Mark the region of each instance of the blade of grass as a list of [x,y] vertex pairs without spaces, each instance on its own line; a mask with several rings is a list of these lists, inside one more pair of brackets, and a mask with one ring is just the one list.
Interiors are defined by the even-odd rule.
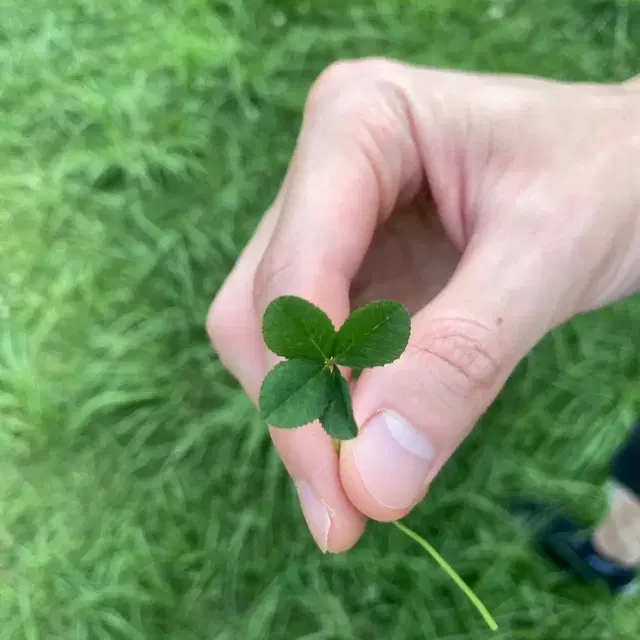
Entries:
[[489,627],[494,632],[498,630],[498,626],[495,620],[488,610],[471,589],[462,579],[457,573],[435,549],[432,545],[431,545],[418,534],[402,523],[397,521],[392,523],[397,528],[410,538],[419,544],[460,588],[477,609]]

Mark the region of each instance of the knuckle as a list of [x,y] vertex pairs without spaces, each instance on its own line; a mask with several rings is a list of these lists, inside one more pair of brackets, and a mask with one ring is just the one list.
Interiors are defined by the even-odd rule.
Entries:
[[354,87],[375,86],[379,81],[383,81],[392,77],[398,72],[400,65],[393,61],[382,58],[362,58],[364,59],[345,60],[334,62],[322,71],[313,84],[307,98],[306,109],[307,113],[315,111],[317,107],[336,100],[337,94],[344,95],[347,90],[351,91]]
[[357,78],[354,68],[358,64],[353,61],[339,61],[331,64],[321,72],[312,85],[307,97],[305,108],[305,113],[308,117],[314,113],[325,104],[335,100],[336,94],[353,85]]
[[320,73],[314,82],[310,90],[308,103],[311,104],[322,99],[326,95],[332,94],[337,90],[344,88],[344,86],[352,83],[357,77],[357,68],[360,62],[352,60],[344,60],[333,62]]
[[225,301],[226,297],[226,293],[223,289],[214,299],[208,310],[206,318],[206,329],[210,340],[216,349],[220,344],[225,344],[233,326],[231,309]]
[[306,119],[328,136],[341,140],[343,144],[350,144],[355,157],[368,170],[372,172],[384,211],[390,210],[395,200],[395,184],[403,179],[398,176],[417,172],[420,162],[413,134],[411,108],[407,90],[409,83],[406,67],[396,62],[377,58],[336,63],[324,71],[317,80],[310,94],[305,113]]
[[470,400],[495,388],[501,377],[503,368],[503,360],[495,330],[476,321],[456,318],[435,321],[429,324],[414,343],[413,348],[420,358],[426,358],[428,368],[455,399]]
[[248,314],[243,313],[244,304],[237,301],[244,299],[239,295],[235,286],[226,284],[218,293],[209,307],[206,317],[206,330],[212,346],[219,360],[226,369],[236,375],[237,363],[237,355],[247,344],[249,336],[249,330],[245,319]]

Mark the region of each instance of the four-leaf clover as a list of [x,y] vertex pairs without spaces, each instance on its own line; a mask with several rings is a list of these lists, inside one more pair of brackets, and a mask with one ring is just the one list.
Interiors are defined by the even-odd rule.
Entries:
[[263,335],[265,343],[272,352],[286,359],[271,370],[262,384],[259,402],[261,413],[266,422],[272,426],[284,428],[297,428],[319,419],[326,432],[335,440],[347,440],[357,436],[357,427],[354,419],[349,385],[338,366],[360,369],[383,366],[396,360],[403,352],[408,344],[411,326],[410,315],[404,306],[394,301],[386,300],[374,302],[353,311],[337,332],[328,316],[319,308],[304,299],[294,296],[282,296],[274,300],[266,309],[263,320]]

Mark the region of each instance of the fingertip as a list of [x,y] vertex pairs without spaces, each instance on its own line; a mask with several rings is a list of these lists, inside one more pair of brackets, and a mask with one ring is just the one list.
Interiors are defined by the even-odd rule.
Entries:
[[294,430],[271,429],[272,437],[277,450],[292,478],[296,488],[302,513],[311,534],[322,553],[342,553],[352,548],[362,536],[366,528],[367,519],[349,500],[342,486],[340,478],[338,456],[329,437],[318,423],[313,424]]
[[367,523],[367,518],[355,508],[351,508],[350,513],[334,519],[328,541],[327,552],[334,554],[343,553],[353,548],[362,537],[366,529]]
[[335,456],[335,470],[329,477],[326,473],[322,479],[314,478],[314,486],[303,480],[294,480],[296,487],[302,512],[310,532],[321,552],[335,554],[347,551],[353,547],[361,538],[366,528],[367,519],[349,500],[340,484],[338,469],[337,456]]
[[304,480],[296,480],[295,484],[304,518],[311,534],[322,553],[341,553],[353,547],[361,537],[366,525],[365,517],[350,506],[334,500],[332,503],[322,497],[315,489]]

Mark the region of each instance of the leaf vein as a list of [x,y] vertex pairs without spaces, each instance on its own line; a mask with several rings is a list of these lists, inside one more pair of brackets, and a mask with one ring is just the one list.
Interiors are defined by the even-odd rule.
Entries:
[[317,377],[321,374],[324,368],[319,368],[314,375],[305,379],[303,383],[292,391],[291,391],[290,395],[284,398],[278,403],[273,405],[270,410],[269,415],[273,413],[284,405],[285,403],[290,401],[292,397],[296,396],[298,394],[308,386],[314,382]]
[[325,354],[320,346],[314,337],[312,332],[308,331],[308,330],[304,323],[299,321],[294,315],[287,313],[287,315],[292,322],[297,328],[302,330],[309,340],[318,351],[322,357],[326,360],[329,356]]
[[388,321],[395,313],[393,310],[391,313],[382,319],[379,323],[372,327],[369,331],[362,333],[357,336],[357,341],[353,339],[349,342],[348,346],[342,350],[340,356],[342,356],[350,350],[354,346],[361,342],[362,342]]

